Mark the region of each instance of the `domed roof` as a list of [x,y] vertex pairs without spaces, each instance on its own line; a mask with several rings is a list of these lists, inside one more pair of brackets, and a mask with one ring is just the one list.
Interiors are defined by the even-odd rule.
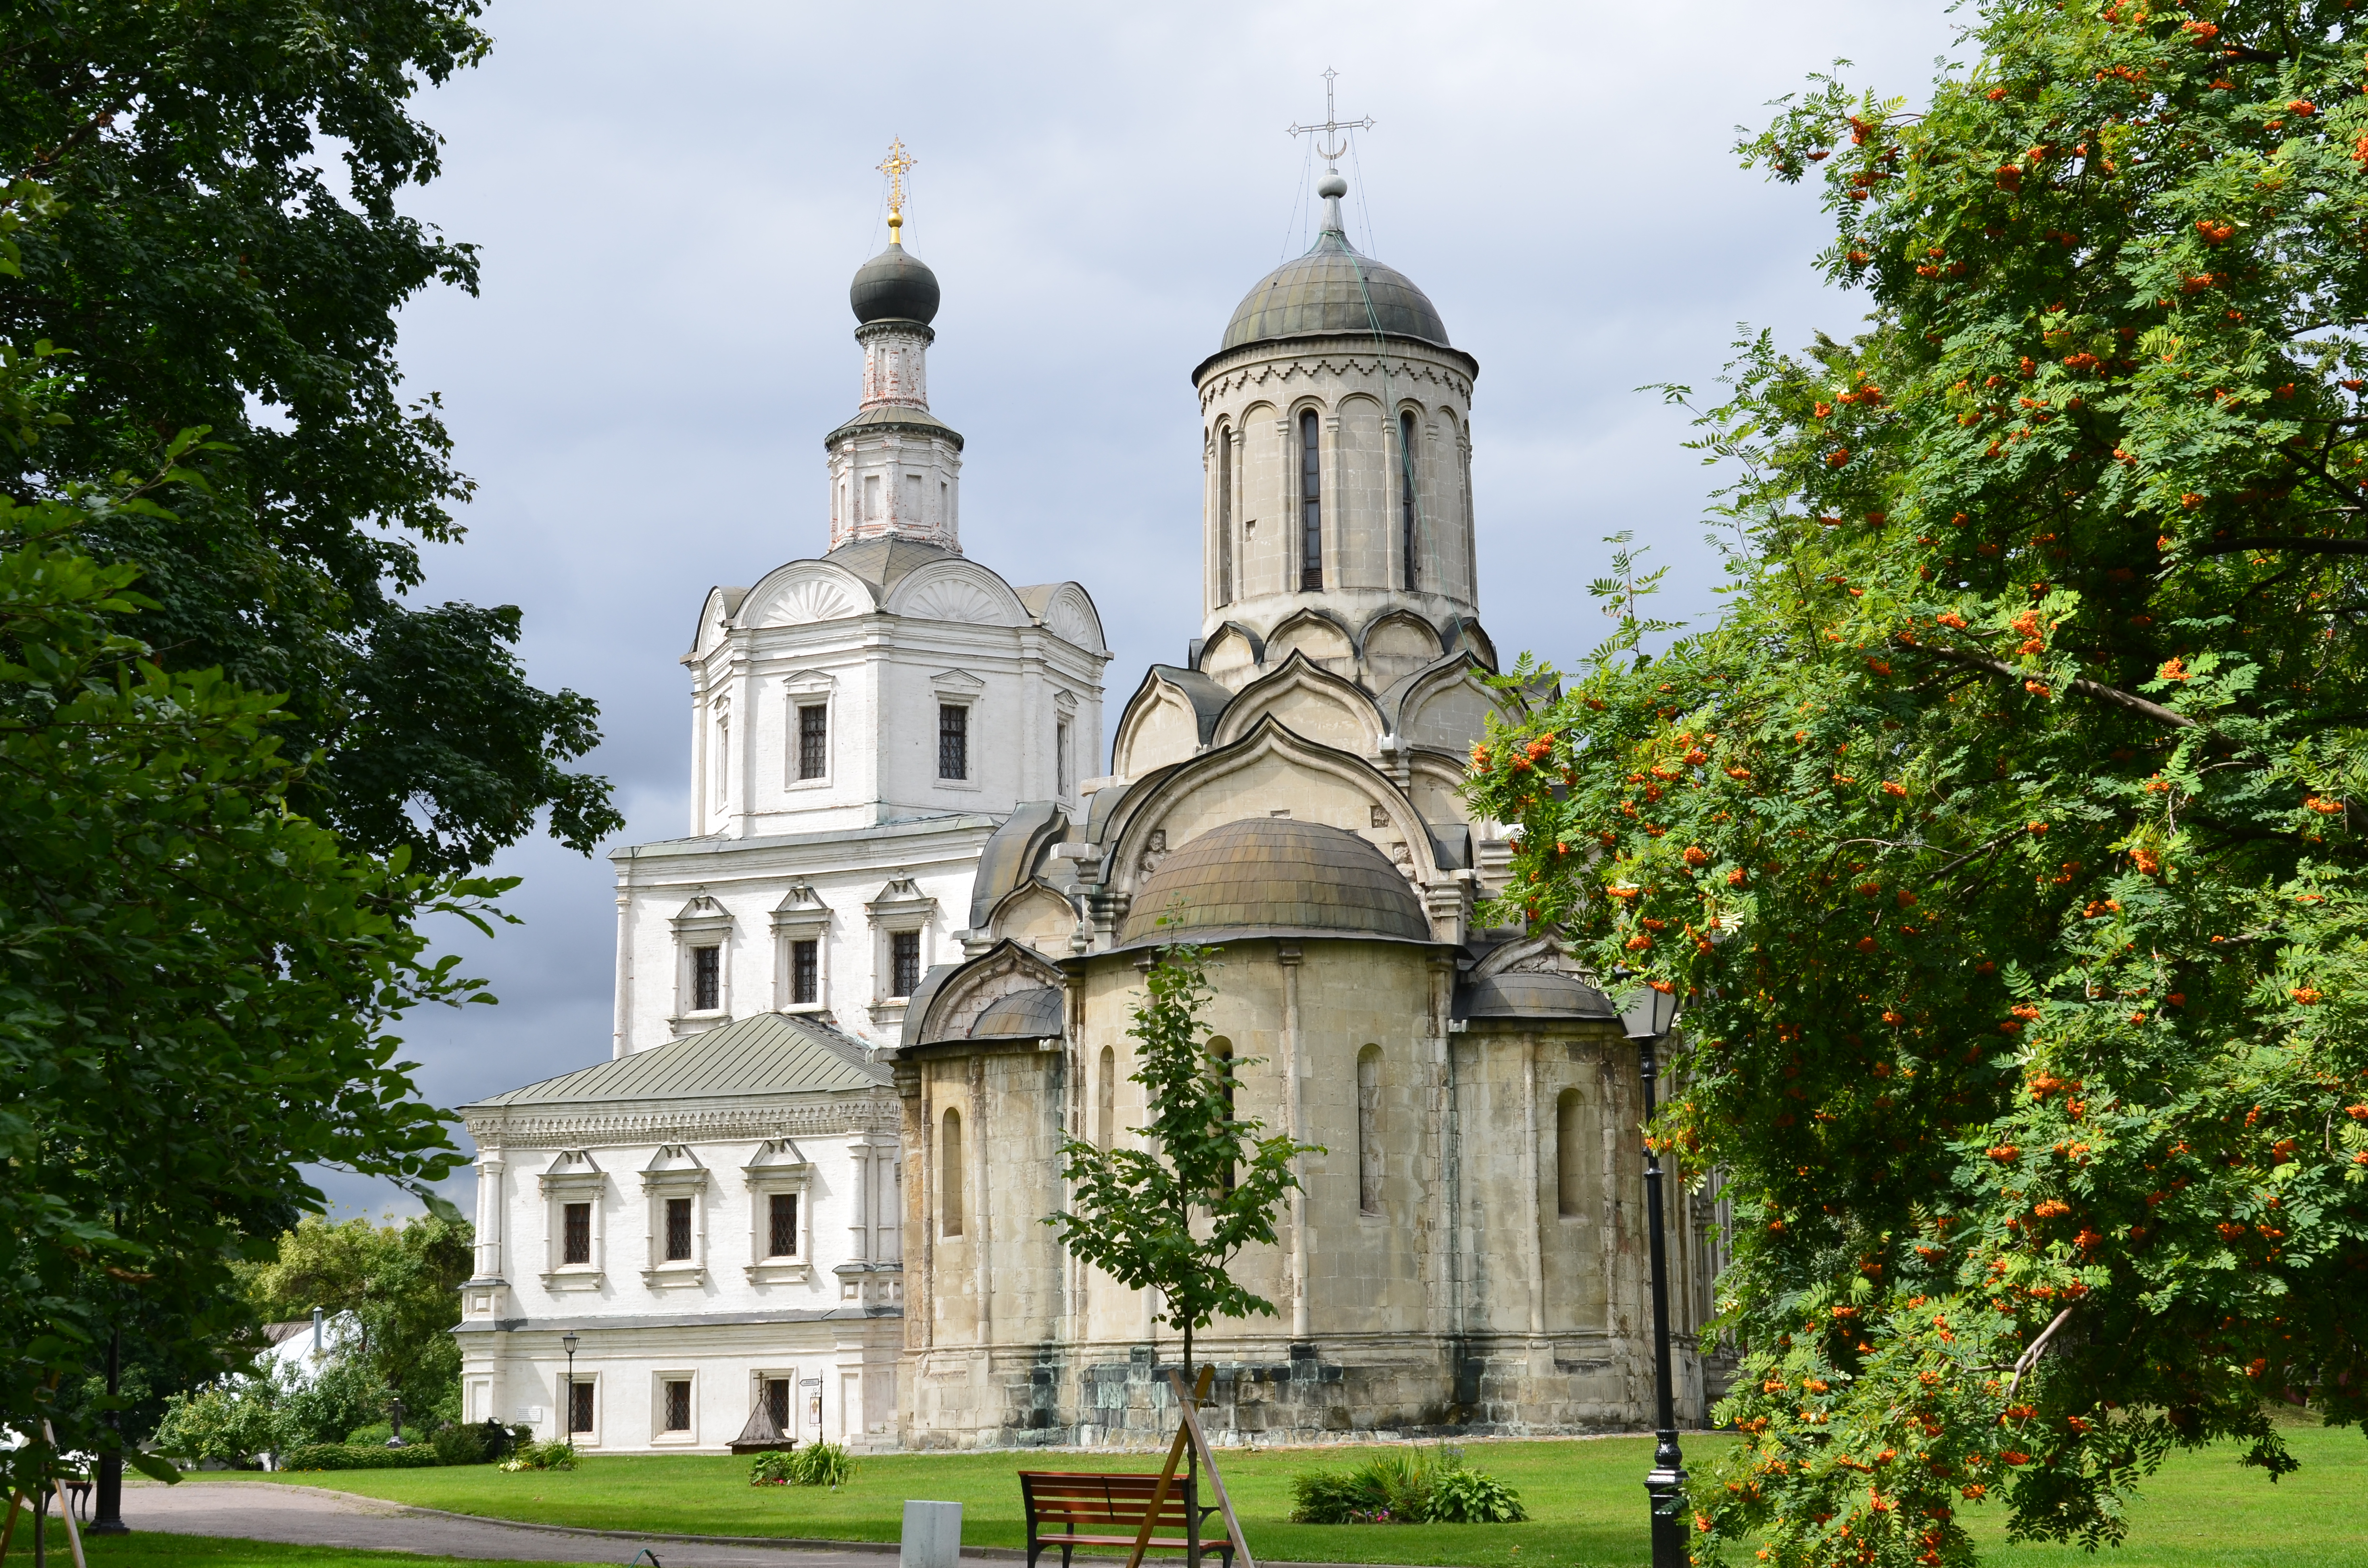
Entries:
[[893,240],[887,249],[863,265],[855,275],[850,289],[850,305],[860,324],[890,319],[910,320],[926,325],[931,322],[940,304],[940,288],[932,269],[905,250],[900,242]]
[[1432,941],[1431,927],[1414,888],[1388,856],[1367,839],[1341,829],[1283,818],[1256,818],[1224,824],[1199,835],[1168,855],[1133,895],[1119,946],[1276,933],[1370,937],[1419,942]]
[[1308,253],[1273,270],[1244,297],[1227,325],[1219,352],[1255,342],[1335,333],[1387,334],[1450,347],[1444,322],[1425,294],[1403,273],[1358,254],[1339,231],[1326,228]]

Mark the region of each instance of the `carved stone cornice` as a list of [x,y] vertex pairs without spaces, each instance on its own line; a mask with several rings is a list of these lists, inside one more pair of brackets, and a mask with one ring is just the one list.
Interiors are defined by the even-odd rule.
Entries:
[[468,1117],[463,1125],[476,1142],[512,1149],[759,1141],[781,1137],[809,1137],[857,1132],[898,1132],[902,1115],[893,1094],[883,1091],[875,1096],[804,1107],[729,1106],[706,1108],[662,1108],[603,1111],[571,1108]]

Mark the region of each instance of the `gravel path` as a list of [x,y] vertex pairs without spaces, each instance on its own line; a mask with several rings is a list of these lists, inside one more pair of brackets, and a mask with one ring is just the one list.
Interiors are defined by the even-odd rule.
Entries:
[[[894,1568],[895,1548],[867,1550],[845,1544],[790,1547],[728,1540],[576,1530],[455,1516],[323,1489],[267,1483],[207,1481],[194,1477],[176,1485],[126,1482],[122,1517],[134,1531],[211,1536],[496,1560],[626,1564],[646,1547],[668,1568]],[[1008,1568],[1005,1553],[977,1556],[964,1552],[962,1568]]]

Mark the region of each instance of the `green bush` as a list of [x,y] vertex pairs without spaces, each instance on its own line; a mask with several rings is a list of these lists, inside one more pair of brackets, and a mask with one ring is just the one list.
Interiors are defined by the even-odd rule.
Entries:
[[1458,1467],[1439,1473],[1431,1487],[1425,1516],[1427,1522],[1473,1524],[1524,1522],[1529,1517],[1514,1490],[1483,1471]]
[[751,1467],[750,1485],[785,1485],[790,1483],[794,1450],[772,1450],[757,1454]]
[[1510,1523],[1528,1517],[1515,1492],[1484,1472],[1466,1469],[1461,1450],[1449,1448],[1395,1449],[1377,1454],[1349,1471],[1304,1471],[1292,1478],[1293,1522],[1321,1524],[1379,1523]]
[[441,1463],[447,1465],[468,1465],[486,1462],[489,1459],[487,1435],[483,1425],[457,1425],[443,1427],[434,1433],[428,1442]]
[[324,1471],[432,1467],[442,1461],[433,1445],[412,1445],[393,1449],[377,1445],[344,1443],[321,1443],[298,1446],[280,1456],[279,1468],[284,1471]]
[[822,1441],[786,1451],[770,1451],[757,1455],[751,1468],[750,1485],[786,1484],[837,1487],[850,1483],[857,1466],[847,1449],[840,1445]]
[[498,1468],[506,1471],[572,1471],[577,1467],[577,1456],[572,1443],[527,1441],[518,1444],[512,1458],[501,1463]]

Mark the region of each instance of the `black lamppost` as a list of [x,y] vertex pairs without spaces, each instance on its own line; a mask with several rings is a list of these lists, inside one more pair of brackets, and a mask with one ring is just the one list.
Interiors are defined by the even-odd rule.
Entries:
[[[1652,1568],[1688,1568],[1683,1492],[1686,1477],[1675,1426],[1668,1297],[1668,1273],[1663,1221],[1662,1172],[1649,1135],[1645,1145],[1645,1176],[1649,1235],[1656,1388],[1656,1443],[1654,1466],[1645,1483],[1650,1499]],[[1638,1045],[1645,1125],[1656,1113],[1656,1047],[1670,1029],[1677,1009],[1676,993],[1646,985],[1624,1001],[1621,1014],[1626,1035]]]
[[[108,1419],[118,1447],[99,1456],[96,1480],[95,1517],[84,1533],[94,1536],[113,1536],[131,1533],[120,1516],[123,1460],[120,1453],[121,1422],[120,1410],[110,1409]],[[107,1367],[107,1392],[111,1401],[120,1392],[121,1335],[120,1324],[111,1331]]]
[[401,1424],[404,1411],[404,1403],[398,1396],[391,1396],[387,1403],[391,1418],[392,1434],[385,1446],[392,1448],[401,1448],[406,1446],[405,1441],[402,1435]]
[[560,1433],[559,1441],[572,1444],[574,1429],[573,1361],[580,1343],[579,1336],[572,1330],[562,1335],[561,1343],[566,1357],[566,1369],[564,1396],[559,1426]]

